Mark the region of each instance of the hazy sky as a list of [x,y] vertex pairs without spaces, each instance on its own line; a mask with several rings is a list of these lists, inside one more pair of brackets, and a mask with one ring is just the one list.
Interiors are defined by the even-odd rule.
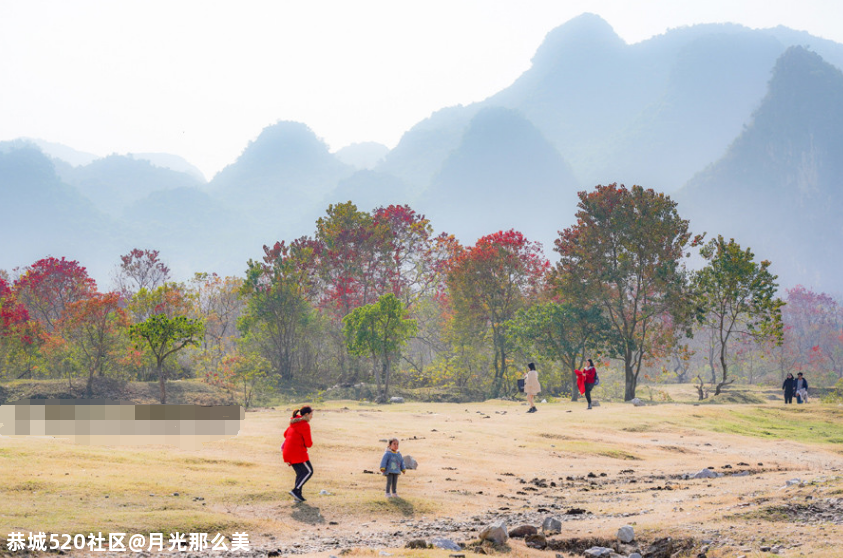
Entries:
[[524,71],[547,32],[585,11],[602,16],[628,43],[638,42],[674,27],[711,22],[736,22],[756,29],[783,25],[843,43],[843,0],[427,0],[421,1],[311,0],[299,1],[121,0],[0,0],[0,141],[25,136],[56,142],[99,155],[133,152],[166,152],[181,155],[210,177],[233,160],[263,128],[281,119],[307,123],[334,151],[353,142],[376,141],[393,148],[404,131],[439,108],[478,101],[509,85]]

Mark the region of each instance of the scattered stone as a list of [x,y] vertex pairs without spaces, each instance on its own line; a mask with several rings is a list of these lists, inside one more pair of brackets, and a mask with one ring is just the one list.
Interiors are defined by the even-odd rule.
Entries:
[[390,398],[390,403],[404,403],[404,397],[394,396]]
[[588,513],[585,509],[577,508],[571,508],[564,513],[567,515],[583,515]]
[[561,532],[562,524],[558,518],[554,517],[546,517],[542,525],[542,529],[545,535],[553,534],[557,534]]
[[374,472],[369,470],[363,470],[363,474],[374,474]]
[[547,547],[547,541],[545,536],[541,534],[533,534],[525,537],[525,543],[528,547],[542,550]]
[[633,526],[626,525],[621,527],[618,531],[617,536],[620,542],[625,543],[631,543],[635,539]]
[[716,478],[720,475],[710,469],[706,468],[700,471],[692,476],[691,478],[698,479],[703,479]]
[[637,398],[633,398],[630,402],[631,403],[636,407],[645,406],[645,404],[641,399],[636,397]]
[[800,479],[791,479],[786,482],[785,486],[788,487],[802,484],[802,480]]
[[428,545],[427,541],[423,539],[414,539],[406,543],[405,548],[412,549],[427,549]]
[[488,540],[496,544],[503,545],[508,539],[508,534],[505,521],[499,520],[489,525],[481,531],[479,538],[481,541]]
[[441,538],[434,538],[431,543],[434,548],[438,548],[448,550],[458,551],[463,549],[457,544],[453,541],[449,539]]
[[333,495],[325,489],[321,489],[319,492],[320,495]]
[[535,526],[529,525],[522,525],[517,527],[510,530],[508,534],[510,538],[523,538],[529,535],[534,535],[538,533],[538,531]]
[[629,558],[642,558],[642,555],[636,552],[632,552],[628,557]]
[[410,455],[406,455],[408,456],[404,456],[404,460],[405,468],[407,469],[416,470],[418,467],[418,462]]
[[611,548],[594,546],[584,551],[583,555],[589,558],[608,558],[615,554],[613,549]]

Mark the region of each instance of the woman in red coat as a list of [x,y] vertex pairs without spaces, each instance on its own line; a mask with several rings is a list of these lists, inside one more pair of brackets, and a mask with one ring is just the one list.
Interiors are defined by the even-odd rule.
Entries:
[[306,406],[293,412],[290,424],[284,435],[285,440],[282,446],[282,452],[284,461],[293,467],[296,473],[295,486],[289,493],[299,502],[306,501],[302,494],[302,486],[313,476],[313,469],[309,459],[307,448],[312,447],[312,441],[309,423],[313,415],[312,407]]

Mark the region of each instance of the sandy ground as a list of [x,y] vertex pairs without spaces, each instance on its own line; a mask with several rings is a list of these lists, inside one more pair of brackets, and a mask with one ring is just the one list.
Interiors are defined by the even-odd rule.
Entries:
[[[311,457],[317,472],[305,492],[311,496],[306,504],[280,502],[255,511],[290,525],[289,531],[257,539],[283,552],[332,553],[344,548],[390,548],[395,556],[408,539],[444,537],[461,543],[477,539],[478,530],[493,520],[504,519],[510,529],[524,523],[539,526],[546,516],[563,519],[562,532],[551,539],[588,538],[614,540],[619,527],[632,524],[639,540],[650,542],[662,537],[695,540],[694,556],[705,546],[709,556],[750,556],[772,546],[787,556],[843,556],[838,544],[843,542],[843,457],[837,448],[711,432],[694,426],[701,414],[742,412],[740,406],[711,409],[682,404],[639,408],[626,404],[608,404],[587,412],[582,404],[564,403],[541,405],[538,413],[526,414],[523,404],[497,402],[482,404],[397,405],[366,408],[348,406],[318,410],[312,424],[316,444]],[[382,493],[383,477],[365,471],[376,471],[386,438],[394,435],[401,439],[401,452],[415,456],[420,466],[399,479],[399,500],[387,500]],[[279,412],[250,413],[243,433],[278,427]],[[713,479],[685,479],[706,468],[723,475]],[[546,552],[527,550],[522,541],[514,540],[509,545],[514,553]],[[291,482],[293,472],[280,469],[281,482]]]
[[[503,547],[481,546],[485,552],[510,556],[581,556],[585,547],[614,544],[619,527],[632,525],[640,549],[669,536],[685,551],[675,556],[704,556],[708,558],[769,556],[771,550],[788,557],[843,557],[843,448],[834,443],[817,444],[715,431],[720,423],[735,425],[759,409],[774,406],[668,404],[638,407],[622,403],[608,403],[589,411],[583,403],[559,402],[539,405],[539,412],[527,415],[524,403],[496,401],[468,404],[409,403],[380,406],[346,402],[318,403],[311,425],[315,444],[310,453],[316,474],[304,489],[307,503],[297,503],[285,493],[293,483],[294,472],[281,461],[280,444],[292,409],[261,409],[248,412],[238,436],[196,449],[162,448],[139,454],[137,449],[113,448],[115,458],[147,457],[169,463],[168,478],[188,478],[203,467],[203,482],[212,487],[201,502],[192,501],[195,483],[181,495],[193,509],[206,510],[248,532],[254,553],[237,555],[390,556],[448,556],[455,551],[405,549],[410,540],[444,538],[465,545],[464,555],[475,554],[481,529],[500,519],[511,529],[525,524],[540,527],[548,516],[562,521],[562,532],[547,537],[548,549],[527,548],[524,539],[512,539]],[[420,467],[400,477],[397,498],[384,497],[384,478],[376,472],[389,437],[399,437],[401,453],[415,457]],[[843,438],[843,409],[812,405],[786,411],[783,420],[826,425]],[[8,449],[44,444],[44,452],[60,450],[72,461],[67,442],[4,439],[0,445]],[[33,478],[54,472],[48,462],[31,465]],[[706,479],[687,478],[707,468],[720,476]],[[80,475],[106,475],[106,470],[88,471]]]

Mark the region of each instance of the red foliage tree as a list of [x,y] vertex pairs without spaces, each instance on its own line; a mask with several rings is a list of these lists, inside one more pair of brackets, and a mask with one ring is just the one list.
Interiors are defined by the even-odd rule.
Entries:
[[526,302],[541,289],[550,266],[539,243],[528,241],[519,231],[502,231],[480,238],[474,246],[459,250],[448,264],[446,281],[452,303],[457,313],[477,319],[485,323],[491,331],[494,350],[494,373],[491,396],[496,397],[500,394],[506,373],[509,344],[507,333],[507,323]]
[[90,297],[96,291],[96,282],[88,276],[86,269],[76,262],[49,257],[36,262],[24,270],[24,273],[14,282],[14,292],[18,301],[24,305],[31,317],[41,323],[47,332],[51,332],[62,317],[68,304]]

